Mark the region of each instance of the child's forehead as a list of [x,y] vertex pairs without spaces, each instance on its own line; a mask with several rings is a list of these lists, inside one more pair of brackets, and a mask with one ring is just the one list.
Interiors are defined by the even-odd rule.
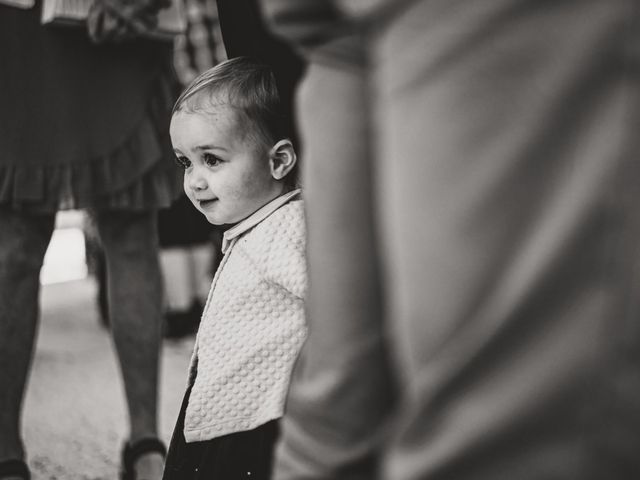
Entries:
[[229,105],[220,103],[221,104],[204,105],[183,105],[183,108],[176,111],[172,117],[172,121],[176,119],[181,120],[204,122],[212,128],[224,130],[228,133],[232,133],[241,128],[241,124],[239,112]]
[[251,121],[240,106],[234,105],[231,97],[228,92],[223,90],[218,91],[204,90],[196,93],[186,99],[179,110],[175,112],[175,115],[181,114],[188,115],[194,114],[199,116],[213,127],[217,129],[223,130],[225,134],[233,136],[235,140],[244,143],[252,140],[259,136],[255,122]]
[[229,133],[234,132],[240,128],[241,126],[240,118],[237,111],[229,105],[216,105],[218,106],[213,106],[201,111],[200,114],[212,124],[212,125],[229,131]]
[[217,91],[203,90],[193,94],[184,101],[183,108],[187,110],[209,112],[213,113],[222,112],[226,112],[234,108],[228,92],[224,91]]
[[[247,120],[237,109],[227,105],[219,105],[205,109],[193,110],[189,109],[179,110],[174,113],[171,124],[176,137],[184,135],[191,137],[194,132],[196,137],[209,136],[239,148],[248,148],[252,149],[264,147],[261,143],[256,141],[254,133],[253,123]],[[180,126],[174,130],[176,125],[176,119]],[[195,132],[195,128],[199,133]]]
[[227,95],[221,92],[215,93],[205,91],[196,93],[185,101],[182,110],[197,113],[207,114],[214,116],[228,117],[234,114],[234,109]]

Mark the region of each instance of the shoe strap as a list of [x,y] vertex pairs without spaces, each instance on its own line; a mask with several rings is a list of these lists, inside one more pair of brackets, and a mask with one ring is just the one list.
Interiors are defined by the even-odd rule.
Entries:
[[157,438],[153,437],[146,438],[143,438],[132,443],[127,441],[123,453],[123,460],[124,466],[127,471],[132,471],[135,463],[142,456],[149,453],[158,453],[164,457],[166,457],[167,451],[165,444]]
[[0,477],[18,476],[26,480],[31,480],[30,472],[26,464],[23,460],[13,459],[0,462]]

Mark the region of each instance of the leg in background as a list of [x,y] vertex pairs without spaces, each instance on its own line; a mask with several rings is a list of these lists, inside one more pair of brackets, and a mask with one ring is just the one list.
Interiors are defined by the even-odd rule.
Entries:
[[33,215],[2,208],[0,212],[0,366],[0,456],[0,461],[12,458],[16,459],[23,458],[25,453],[20,438],[20,427],[21,407],[32,356],[38,315],[39,272],[54,226],[55,214]]
[[[121,368],[130,419],[130,442],[136,442],[144,437],[158,437],[157,420],[159,358],[161,339],[161,317],[162,283],[158,257],[157,216],[156,211],[142,212],[104,211],[97,214],[98,230],[106,253],[110,317],[114,341]],[[139,477],[151,480],[162,477],[163,458],[158,453],[151,453],[141,457],[135,466]]]

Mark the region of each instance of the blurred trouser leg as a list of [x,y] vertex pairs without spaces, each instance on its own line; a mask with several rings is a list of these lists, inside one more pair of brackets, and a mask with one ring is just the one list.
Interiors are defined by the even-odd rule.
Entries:
[[21,213],[7,208],[0,208],[0,460],[11,458],[20,458],[24,455],[20,437],[21,407],[34,346],[38,313],[39,272],[54,226],[55,215],[34,215]]
[[160,263],[163,274],[164,292],[164,302],[166,306],[166,311],[171,312],[184,312],[189,310],[192,306],[193,302],[198,300],[197,293],[197,288],[192,255],[192,247],[175,247],[162,249],[160,253]]
[[[638,82],[640,15],[634,0],[564,2],[436,0],[339,2],[344,11],[372,13],[374,41],[370,43],[374,147],[366,153],[375,158],[376,225],[383,267],[389,344],[399,366],[400,398],[392,432],[384,449],[383,479],[442,479],[637,478],[640,468],[634,449],[640,442],[640,333],[639,311],[640,219],[634,206],[640,203],[638,126],[640,109]],[[345,408],[347,394],[314,403],[309,393],[305,407],[299,407],[299,379],[293,378],[293,407],[287,412],[285,424],[310,426],[285,429],[276,478],[350,478],[335,472],[349,460],[331,451],[353,432],[349,426],[370,418],[370,397],[360,399],[362,408]],[[340,142],[337,157],[316,157],[332,139],[322,135],[333,128],[351,132],[341,122],[369,104],[354,106],[352,99],[333,99],[353,69],[338,68],[311,89],[311,69],[304,95],[315,95],[316,123],[302,117],[308,164],[308,186],[322,185],[330,195],[308,197],[311,279],[323,269],[312,256],[340,259],[338,272],[358,268],[359,255],[341,257],[315,243],[314,223],[342,212],[333,195],[340,176],[324,178],[311,170],[322,162],[332,164],[348,148]],[[339,359],[355,342],[347,336],[331,335],[348,328],[331,316],[316,330],[316,320],[335,307],[326,298],[314,305],[314,295],[323,288],[311,284],[309,351],[315,351],[316,369],[322,368],[321,353]],[[334,31],[312,15],[293,15],[301,2],[274,1],[283,9],[277,19],[282,32],[309,46],[311,59],[321,55],[314,42],[330,39]],[[321,125],[323,106],[334,110],[334,125]],[[353,375],[348,392],[366,388]],[[325,361],[325,378],[334,379],[331,361]],[[379,365],[360,365],[365,378]],[[348,377],[347,367],[337,377]],[[341,320],[354,325],[349,315]]]
[[382,323],[383,301],[380,282],[374,216],[372,182],[373,175],[369,137],[367,90],[363,67],[310,63],[299,94],[299,116],[303,133],[302,142],[303,181],[308,219],[308,240],[309,286],[307,307],[310,335],[304,347],[293,378],[285,416],[282,423],[284,440],[280,446],[275,478],[372,478],[374,455],[391,401],[390,374],[384,345],[385,335]]
[[164,338],[175,338],[194,333],[197,329],[212,280],[211,267],[215,255],[214,246],[210,243],[199,245],[191,245],[176,247],[162,248],[160,252],[160,262],[163,275],[164,295]]
[[160,251],[160,259],[164,282],[165,298],[165,308],[170,312],[174,311],[179,312],[189,310],[196,302],[201,309],[207,298],[213,275],[211,266],[216,256],[220,255],[215,246],[209,242],[204,244],[165,248]]
[[213,277],[215,272],[212,266],[217,259],[222,254],[214,243],[210,241],[205,244],[195,246],[190,249],[190,255],[194,279],[194,294],[195,298],[199,303],[200,307],[203,307],[207,299]]
[[640,346],[638,301],[640,170],[638,52],[640,11],[629,0],[565,2],[497,0],[491,2],[411,1],[406,9],[382,24],[374,45],[377,161],[380,182],[382,249],[387,266],[385,284],[390,306],[389,325],[403,375],[403,395],[395,430],[385,453],[384,478],[396,480],[438,479],[477,480],[561,478],[565,479],[638,478],[640,467],[634,450],[640,442]]

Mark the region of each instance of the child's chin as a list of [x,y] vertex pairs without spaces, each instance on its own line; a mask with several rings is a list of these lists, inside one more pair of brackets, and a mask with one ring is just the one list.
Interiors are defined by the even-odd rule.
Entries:
[[225,219],[220,215],[216,212],[211,211],[207,211],[201,208],[197,208],[204,216],[208,222],[214,225],[222,225],[225,223]]
[[228,222],[226,222],[222,219],[208,215],[205,215],[206,218],[208,222],[214,225],[223,225]]

